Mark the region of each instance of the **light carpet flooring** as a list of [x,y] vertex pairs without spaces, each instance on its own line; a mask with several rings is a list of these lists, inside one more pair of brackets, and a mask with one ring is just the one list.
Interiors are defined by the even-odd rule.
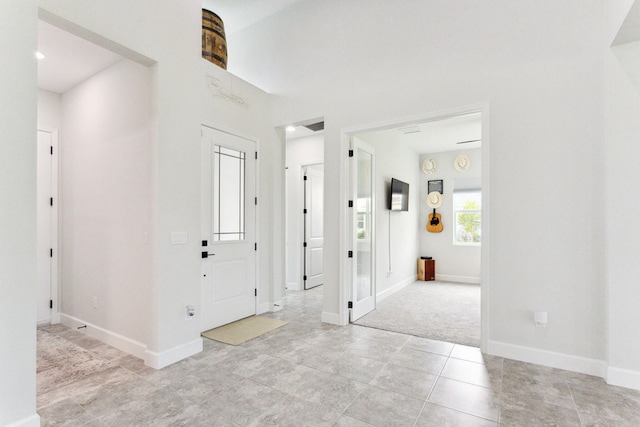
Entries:
[[376,309],[354,323],[360,325],[427,338],[476,347],[480,347],[480,285],[435,281],[416,281],[378,303]]
[[484,355],[475,348],[353,325],[341,327],[321,323],[322,288],[289,293],[287,307],[269,316],[291,322],[286,326],[237,347],[205,339],[203,352],[158,371],[145,366],[142,361],[60,325],[38,328],[38,410],[43,426],[183,426],[444,426],[640,426],[640,392],[606,385],[600,378]]

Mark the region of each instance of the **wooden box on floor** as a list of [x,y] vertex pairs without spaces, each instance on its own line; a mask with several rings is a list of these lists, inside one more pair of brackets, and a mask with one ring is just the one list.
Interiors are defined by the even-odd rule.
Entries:
[[435,280],[435,260],[431,259],[429,260],[423,259],[418,259],[418,280],[423,281],[431,281]]

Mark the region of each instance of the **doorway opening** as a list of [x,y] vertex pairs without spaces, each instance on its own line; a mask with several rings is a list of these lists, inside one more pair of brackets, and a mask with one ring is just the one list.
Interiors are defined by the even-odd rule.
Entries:
[[286,175],[285,179],[286,221],[286,289],[290,291],[303,291],[321,286],[324,282],[324,239],[323,234],[325,217],[324,210],[324,119],[313,119],[287,127],[285,142]]
[[[404,120],[378,127],[352,130],[344,133],[343,143],[350,143],[348,150],[353,150],[355,140],[363,142],[375,149],[375,195],[378,200],[372,213],[376,219],[371,231],[375,254],[373,302],[365,313],[354,309],[362,282],[359,276],[360,264],[350,259],[345,262],[346,297],[350,311],[350,320],[362,325],[478,347],[482,345],[486,332],[482,327],[486,309],[481,296],[487,290],[489,229],[488,224],[489,198],[488,177],[488,132],[486,107],[480,106],[416,119]],[[409,190],[407,211],[390,209],[391,180],[405,182]],[[349,233],[346,250],[353,250],[361,245],[361,216],[345,214]],[[434,273],[424,281],[417,281],[419,260],[425,262],[427,257],[430,265],[435,264]],[[439,302],[427,308],[419,303],[419,293],[427,289],[441,297],[427,297],[430,302]],[[428,204],[428,194],[435,189],[438,193],[438,206]],[[347,165],[352,182],[357,165],[356,160],[350,159]],[[430,217],[441,219],[439,230],[429,227]],[[463,303],[453,295],[466,295]],[[448,329],[460,334],[440,334]],[[436,323],[443,325],[435,330]],[[456,323],[455,318],[465,319]]]
[[[38,128],[60,131],[59,150],[54,145],[54,153],[59,155],[60,170],[52,172],[60,182],[52,184],[53,209],[60,218],[51,220],[58,226],[58,248],[52,248],[51,270],[52,284],[49,301],[49,323],[60,323],[73,328],[84,325],[78,332],[98,339],[139,357],[144,357],[145,344],[151,335],[152,308],[147,302],[152,290],[154,226],[152,205],[154,196],[153,173],[154,142],[152,100],[152,60],[41,10],[38,23],[38,49],[41,53],[38,65]],[[44,285],[39,288],[38,300],[46,301],[46,290]],[[38,268],[45,272],[45,261],[38,263]]]

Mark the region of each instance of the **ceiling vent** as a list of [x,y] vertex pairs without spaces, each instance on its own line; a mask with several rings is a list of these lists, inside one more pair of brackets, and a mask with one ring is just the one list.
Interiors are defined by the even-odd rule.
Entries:
[[320,121],[322,122],[319,122],[303,126],[310,130],[314,132],[324,130],[324,121]]
[[398,131],[399,131],[406,135],[409,134],[417,133],[421,132],[421,130],[419,126],[408,126],[410,127],[399,128]]

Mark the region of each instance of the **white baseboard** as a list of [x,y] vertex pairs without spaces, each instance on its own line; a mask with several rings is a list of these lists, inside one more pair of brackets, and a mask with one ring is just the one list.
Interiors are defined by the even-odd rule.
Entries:
[[4,426],[6,427],[40,427],[40,418],[38,414],[35,414],[28,417],[18,421],[12,423],[7,425]]
[[608,367],[607,370],[606,381],[608,384],[623,387],[640,390],[640,372],[624,369],[612,367]]
[[[125,352],[133,355],[142,359],[146,359],[145,354],[148,347],[144,344],[119,334],[84,321],[81,319],[61,313],[60,318],[62,324],[79,332],[103,342]],[[86,324],[86,328],[78,329],[77,328]]]
[[303,288],[300,283],[296,282],[287,282],[286,286],[287,290],[294,290],[296,291],[303,290]]
[[269,312],[276,312],[281,310],[285,307],[286,303],[286,297],[282,299],[274,302],[273,303],[269,302],[262,303],[258,305],[257,315]]
[[494,341],[489,341],[487,351],[488,354],[499,356],[515,360],[586,374],[605,378],[607,371],[607,367],[605,361],[576,356],[528,347],[515,345]]
[[[122,351],[135,356],[144,360],[146,365],[156,369],[161,369],[176,362],[200,352],[203,350],[202,338],[199,337],[192,341],[178,346],[172,349],[158,353],[148,350],[147,345],[106,329],[102,328],[69,315],[61,314],[61,323],[66,326],[86,335],[96,339],[114,347]],[[86,325],[86,328],[78,329],[76,328]]]
[[58,312],[52,312],[51,319],[51,324],[59,324],[61,321],[61,314]]
[[417,280],[417,276],[415,275],[407,278],[385,290],[377,293],[376,298],[376,302],[379,302],[399,291],[405,287],[413,283]]
[[156,369],[161,369],[172,364],[198,353],[203,351],[203,341],[201,337],[199,337],[192,341],[175,347],[161,353],[157,353],[147,350],[145,352],[144,359],[146,365]]
[[343,326],[345,325],[340,321],[340,316],[338,313],[334,313],[326,312],[323,311],[321,315],[321,321],[325,323],[333,324]]
[[439,281],[455,282],[459,283],[480,284],[481,282],[480,277],[465,276],[449,275],[436,274],[435,279]]

